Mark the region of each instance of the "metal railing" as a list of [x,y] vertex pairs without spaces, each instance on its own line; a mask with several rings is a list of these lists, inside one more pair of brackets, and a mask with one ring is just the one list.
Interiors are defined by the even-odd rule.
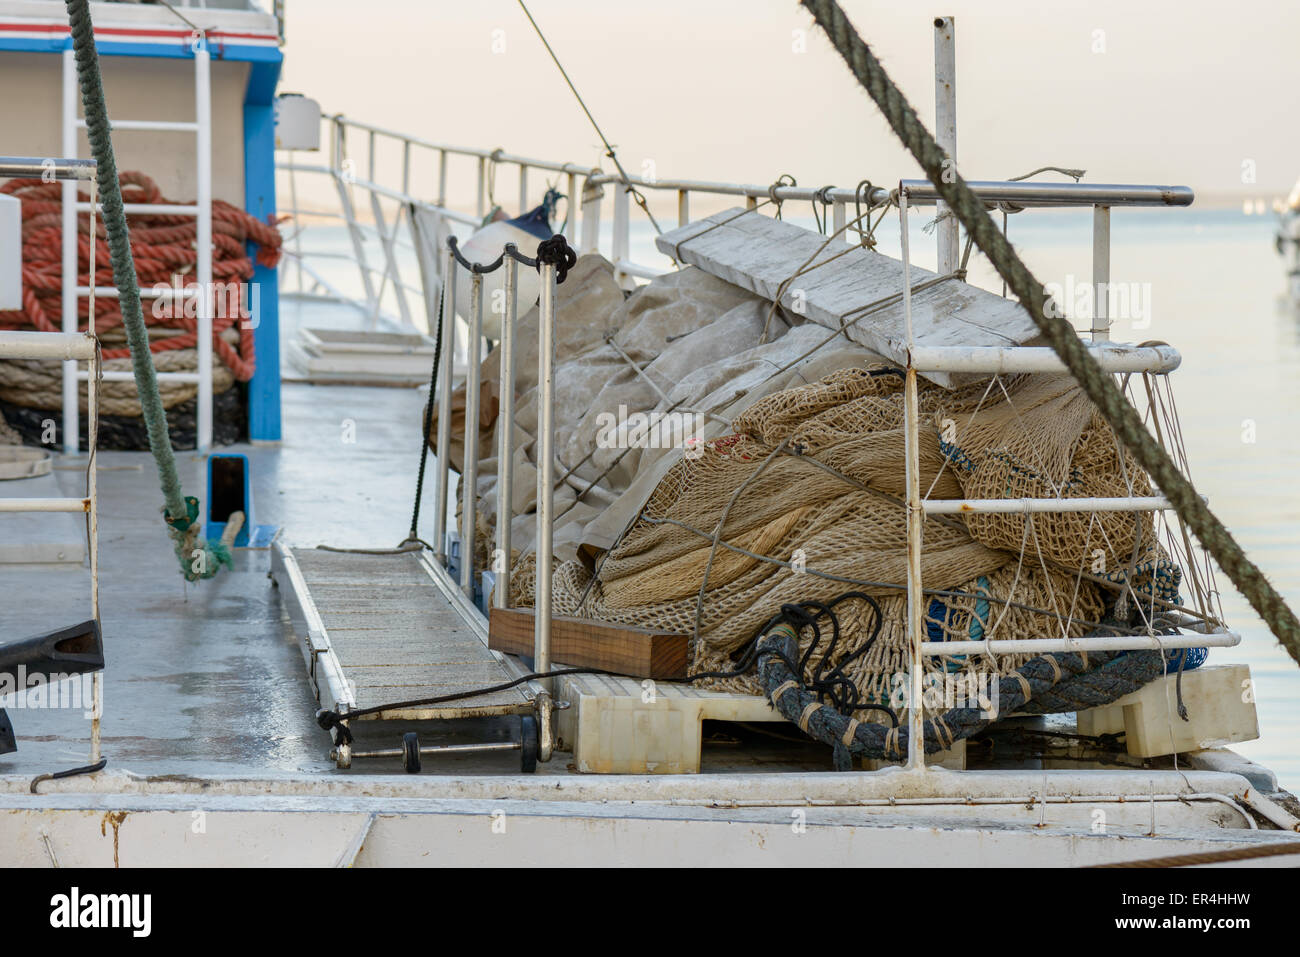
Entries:
[[[137,120],[113,120],[113,129],[187,133],[195,136],[197,198],[194,204],[124,204],[125,213],[187,216],[196,219],[196,257],[194,278],[198,285],[196,300],[197,339],[196,343],[197,371],[159,373],[159,381],[197,383],[196,412],[196,448],[202,452],[211,448],[213,429],[213,298],[211,123],[211,83],[210,56],[205,38],[197,37],[192,42],[195,71],[195,120],[191,122]],[[78,283],[78,244],[77,215],[82,212],[100,213],[95,196],[85,203],[78,201],[76,181],[64,179],[62,201],[62,311],[64,332],[77,332],[79,299],[91,295],[91,288]],[[87,124],[78,114],[79,84],[74,53],[70,47],[63,52],[62,97],[62,148],[65,156],[76,157],[79,133]],[[62,403],[65,453],[77,453],[79,433],[78,383],[89,379],[88,371],[78,369],[76,362],[67,362],[63,370]],[[153,291],[142,289],[141,298],[166,298],[190,295],[184,288]],[[102,379],[109,381],[133,381],[132,372],[103,372]],[[119,294],[114,286],[94,287],[94,296],[116,298]]]
[[[405,326],[413,323],[406,292],[431,298],[436,293],[406,279],[397,249],[415,246],[410,231],[410,209],[422,210],[444,223],[477,228],[488,213],[496,170],[513,167],[517,174],[519,214],[529,210],[531,172],[560,177],[569,205],[561,232],[580,253],[599,252],[614,264],[616,280],[626,289],[670,270],[666,266],[634,260],[631,248],[632,190],[674,194],[678,227],[691,221],[692,197],[738,198],[751,210],[767,201],[805,203],[849,244],[858,240],[845,228],[852,206],[878,207],[905,193],[911,205],[934,205],[938,195],[926,180],[901,180],[897,192],[881,187],[853,188],[741,183],[620,175],[571,163],[434,141],[338,115],[322,120],[327,126],[328,151],[325,164],[299,162],[293,153],[276,167],[288,175],[289,214],[297,220],[287,250],[296,268],[281,270],[282,283],[296,274],[298,294],[320,294],[358,306],[374,321],[381,316]],[[1188,206],[1194,197],[1187,187],[1012,181],[976,181],[969,183],[991,208],[1007,210],[1063,206],[1093,208],[1093,282],[1109,283],[1111,206]],[[349,296],[307,262],[313,256],[303,252],[301,219],[309,216],[341,221],[347,230],[364,296]],[[338,198],[338,209],[310,210],[298,206],[298,176],[306,174],[332,179]],[[452,158],[470,160],[475,172],[470,205],[453,209],[448,188]],[[397,184],[381,182],[378,162],[381,152],[400,150]],[[437,178],[432,197],[415,195],[411,183],[419,170]],[[1105,300],[1093,310],[1093,338],[1105,338],[1107,324]],[[601,236],[607,185],[612,187],[612,223],[607,236]],[[364,176],[358,171],[359,159],[349,153],[349,139],[364,139]],[[366,240],[378,243],[382,267],[369,263]],[[371,215],[368,219],[357,216],[355,193],[361,192]],[[390,223],[384,204],[397,207]],[[385,312],[386,293],[395,309]]]
[[[500,405],[497,421],[498,493],[495,540],[493,605],[507,608],[513,569],[510,526],[513,517],[514,393],[517,342],[515,332],[518,315],[517,276],[520,263],[538,268],[541,279],[538,332],[538,405],[535,543],[536,579],[534,609],[534,671],[541,673],[551,669],[552,566],[554,465],[552,450],[554,427],[554,384],[557,266],[544,261],[534,262],[507,243],[497,268],[506,270],[502,314]],[[459,587],[473,607],[480,569],[475,565],[478,504],[477,493],[481,367],[483,303],[482,281],[489,269],[471,268],[471,302],[465,387],[466,397],[462,445]],[[452,432],[451,415],[457,325],[451,319],[456,311],[457,269],[470,267],[459,253],[454,237],[448,240],[445,255],[442,360],[438,373],[438,407],[435,528],[434,532],[435,560],[445,567],[449,560],[447,520],[451,483],[450,452]],[[541,727],[540,760],[549,760],[553,746],[551,678],[534,683]]]
[[[924,619],[922,568],[922,526],[926,516],[944,514],[1025,514],[1078,511],[1154,512],[1172,508],[1164,496],[932,500],[920,490],[918,373],[959,372],[994,375],[1009,372],[1062,372],[1065,368],[1053,350],[1039,347],[978,347],[918,346],[912,320],[912,293],[908,214],[910,205],[932,203],[938,198],[931,182],[902,180],[897,191],[902,262],[902,293],[908,357],[904,389],[905,475],[907,490],[907,632],[911,651],[908,680],[909,724],[908,767],[924,768],[924,658],[961,654],[1039,654],[1057,652],[1168,650],[1196,647],[1233,647],[1241,641],[1240,635],[1225,628],[1187,627],[1191,634],[1157,635],[1148,624],[1147,634],[997,640],[995,649],[989,639],[966,641],[929,641]],[[1109,282],[1109,209],[1113,206],[1189,206],[1194,197],[1187,187],[1121,186],[1073,183],[973,182],[969,184],[984,201],[1022,207],[1094,206],[1094,283]],[[1136,347],[1108,343],[1104,294],[1098,293],[1092,331],[1092,351],[1106,372],[1168,375],[1179,363],[1178,353],[1168,346]]]
[[[74,325],[71,331],[55,332],[0,330],[0,359],[58,360],[74,368],[79,361],[88,365],[87,390],[88,440],[85,496],[64,497],[0,497],[0,513],[78,513],[87,515],[92,617],[98,627],[102,627],[99,588],[98,517],[96,442],[98,423],[100,356],[94,329],[94,313],[91,309],[89,332],[80,333]],[[79,181],[95,182],[96,164],[93,160],[56,159],[0,158],[0,178],[32,178],[51,177],[75,188]],[[92,680],[92,721],[89,764],[94,765],[99,761],[101,748],[102,672],[95,671]],[[64,411],[65,448],[68,421]],[[73,419],[74,448],[77,422]],[[78,397],[73,393],[74,409]]]

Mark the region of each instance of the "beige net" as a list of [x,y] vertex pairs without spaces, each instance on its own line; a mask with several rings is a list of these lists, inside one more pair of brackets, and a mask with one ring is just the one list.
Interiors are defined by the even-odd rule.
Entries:
[[[824,601],[854,590],[876,598],[883,612],[877,639],[847,670],[865,696],[883,701],[896,674],[906,670],[905,588],[907,569],[902,375],[881,365],[844,370],[761,399],[734,420],[735,433],[682,456],[667,472],[616,545],[591,564],[566,561],[555,571],[555,611],[691,634],[694,672],[726,670],[783,603]],[[1106,591],[1095,579],[1133,567],[1135,556],[1156,566],[1165,557],[1155,544],[1150,515],[1127,512],[929,516],[923,528],[922,581],[930,593],[925,602],[929,640],[1078,636],[1093,629],[1106,613]],[[921,382],[920,487],[928,498],[993,498],[1149,495],[1150,484],[1068,377],[1039,375],[984,380],[952,391]],[[876,633],[875,615],[865,602],[853,600],[837,608],[842,632],[835,658],[858,649]],[[1007,672],[1026,659],[1010,656],[978,662],[957,656],[929,659],[929,668],[948,672],[976,667]],[[523,556],[513,575],[512,604],[530,606],[534,585],[532,556]],[[714,681],[727,690],[759,692],[753,675]]]

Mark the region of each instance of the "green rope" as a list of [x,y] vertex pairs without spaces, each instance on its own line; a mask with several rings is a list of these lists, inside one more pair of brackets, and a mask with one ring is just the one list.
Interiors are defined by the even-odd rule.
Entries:
[[1300,621],[1205,503],[1163,449],[1146,430],[1137,413],[1108,374],[1104,373],[1066,319],[1044,315],[1045,289],[1022,262],[971,189],[951,165],[944,167],[948,158],[834,0],[801,0],[891,125],[892,129],[920,164],[935,189],[1011,289],[1059,357],[1116,434],[1152,478],[1179,515],[1296,661],[1300,663]]
[[213,577],[223,565],[232,565],[230,550],[219,542],[209,543],[197,538],[199,507],[198,499],[184,496],[178,475],[141,306],[139,286],[130,247],[128,227],[117,170],[88,0],[66,0],[90,146],[96,163],[104,223],[119,300],[150,449],[156,464],[165,501],[164,515],[183,574],[189,581]]

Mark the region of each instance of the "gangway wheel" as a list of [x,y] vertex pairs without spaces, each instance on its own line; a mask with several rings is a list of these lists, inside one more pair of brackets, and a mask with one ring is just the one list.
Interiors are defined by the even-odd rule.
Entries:
[[409,773],[418,773],[421,769],[420,746],[418,735],[414,732],[409,732],[403,735],[402,761],[405,771]]
[[537,767],[540,745],[540,736],[538,720],[534,715],[523,715],[520,722],[521,738],[520,742],[521,760],[521,768],[524,773],[534,773]]

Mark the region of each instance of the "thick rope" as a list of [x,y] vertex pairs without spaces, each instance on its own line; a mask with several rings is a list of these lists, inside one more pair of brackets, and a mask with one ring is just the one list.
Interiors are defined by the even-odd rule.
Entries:
[[1138,860],[1092,865],[1093,868],[1160,868],[1194,866],[1241,861],[1268,857],[1300,854],[1300,841],[1290,840],[1217,851],[1209,851]]
[[88,138],[97,166],[97,177],[102,195],[103,216],[125,330],[151,452],[155,460],[165,501],[165,518],[183,574],[190,581],[214,576],[223,564],[232,565],[230,552],[218,542],[210,543],[198,539],[198,499],[183,494],[169,435],[143,314],[112,141],[88,0],[66,0],[82,97]]
[[[1161,652],[1141,651],[1137,652],[1049,653],[1030,659],[1008,675],[1000,677],[990,706],[958,706],[928,717],[923,724],[925,753],[949,750],[956,742],[982,731],[1001,716],[1019,711],[1048,713],[1031,705],[1036,698],[1051,694],[1053,710],[1081,710],[1105,705],[1144,686],[1165,670]],[[757,640],[758,669],[766,694],[775,709],[813,738],[849,755],[897,760],[907,756],[910,730],[902,724],[858,720],[824,700],[826,696],[808,688],[802,675],[805,662],[798,660],[799,639],[794,626],[783,620]],[[848,770],[844,759],[836,754],[837,769]]]
[[1000,232],[980,200],[951,165],[948,158],[834,0],[801,0],[891,125],[892,129],[921,165],[930,182],[1022,304],[1042,334],[1115,433],[1151,477],[1177,513],[1269,627],[1293,659],[1300,663],[1300,623],[1285,601],[1203,501],[1166,452],[1154,441],[1111,377],[1102,370],[1067,320],[1046,316],[1043,306],[1048,294]]

